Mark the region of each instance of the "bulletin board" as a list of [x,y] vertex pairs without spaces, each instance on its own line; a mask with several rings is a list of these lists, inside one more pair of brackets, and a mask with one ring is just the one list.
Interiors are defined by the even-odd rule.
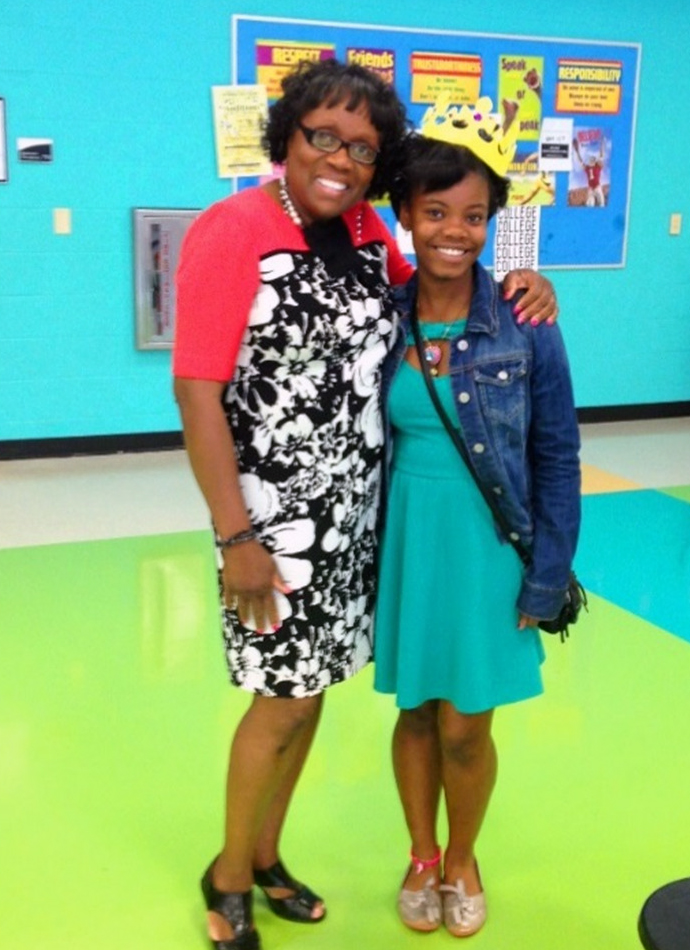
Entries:
[[[519,124],[517,150],[508,174],[511,180],[510,205],[530,205],[539,208],[539,266],[557,268],[621,267],[625,264],[641,52],[641,44],[489,34],[235,15],[232,19],[232,83],[266,85],[270,103],[280,95],[280,80],[300,59],[336,58],[344,62],[356,62],[375,70],[393,84],[407,108],[413,127],[419,127],[424,111],[442,94],[456,104],[474,104],[480,95],[490,97],[499,116],[512,109]],[[559,143],[568,153],[565,170],[548,170],[546,130],[558,124],[553,120],[565,120],[569,141]],[[395,219],[389,205],[381,201],[376,207],[395,234]],[[490,232],[483,261],[491,267],[493,236]],[[250,184],[245,178],[239,186]]]

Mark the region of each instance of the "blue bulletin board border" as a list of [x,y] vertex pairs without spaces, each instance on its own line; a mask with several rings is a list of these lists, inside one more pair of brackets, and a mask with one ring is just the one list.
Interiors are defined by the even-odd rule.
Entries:
[[[259,82],[260,56],[264,71],[279,76],[280,66],[269,64],[273,46],[296,44],[319,46],[342,61],[369,53],[371,61],[392,70],[392,80],[416,127],[428,104],[423,99],[445,82],[461,81],[442,74],[448,65],[467,76],[479,70],[479,78],[460,80],[493,100],[494,106],[507,95],[523,98],[516,159],[528,161],[511,169],[512,191],[523,189],[526,198],[540,207],[539,263],[541,268],[612,268],[625,267],[642,44],[632,43],[484,33],[242,15],[235,14],[231,23],[231,82],[250,85]],[[544,118],[571,118],[579,149],[573,149],[573,170],[551,172],[541,195],[536,165],[526,157],[539,149],[539,131]],[[385,202],[376,208],[395,234],[395,217]],[[485,264],[492,266],[493,230],[486,243]],[[601,167],[598,176],[585,168],[598,160]],[[440,63],[439,74],[429,68],[429,63]],[[538,79],[527,80],[533,68]],[[244,178],[240,188],[252,183]],[[593,202],[597,190],[603,197]]]

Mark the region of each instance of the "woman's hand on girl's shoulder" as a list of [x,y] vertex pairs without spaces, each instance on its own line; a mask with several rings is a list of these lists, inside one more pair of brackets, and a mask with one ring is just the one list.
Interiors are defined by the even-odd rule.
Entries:
[[509,272],[503,280],[504,299],[513,300],[517,294],[523,291],[513,308],[518,324],[529,322],[532,326],[536,326],[543,322],[553,326],[558,317],[559,310],[554,288],[550,281],[537,272],[529,269],[520,269]]

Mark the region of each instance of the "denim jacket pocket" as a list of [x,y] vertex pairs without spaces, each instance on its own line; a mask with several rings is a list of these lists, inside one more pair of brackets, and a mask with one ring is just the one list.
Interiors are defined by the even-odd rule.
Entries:
[[522,439],[525,435],[524,424],[527,395],[528,362],[526,358],[522,357],[517,359],[497,361],[476,366],[474,372],[474,381],[482,410],[493,423],[514,430]]

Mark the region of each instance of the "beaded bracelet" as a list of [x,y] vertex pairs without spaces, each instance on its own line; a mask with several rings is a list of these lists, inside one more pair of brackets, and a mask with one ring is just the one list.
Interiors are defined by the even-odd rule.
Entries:
[[233,535],[223,539],[217,538],[215,542],[217,548],[222,550],[236,545],[245,542],[257,539],[257,532],[253,527],[241,531]]

